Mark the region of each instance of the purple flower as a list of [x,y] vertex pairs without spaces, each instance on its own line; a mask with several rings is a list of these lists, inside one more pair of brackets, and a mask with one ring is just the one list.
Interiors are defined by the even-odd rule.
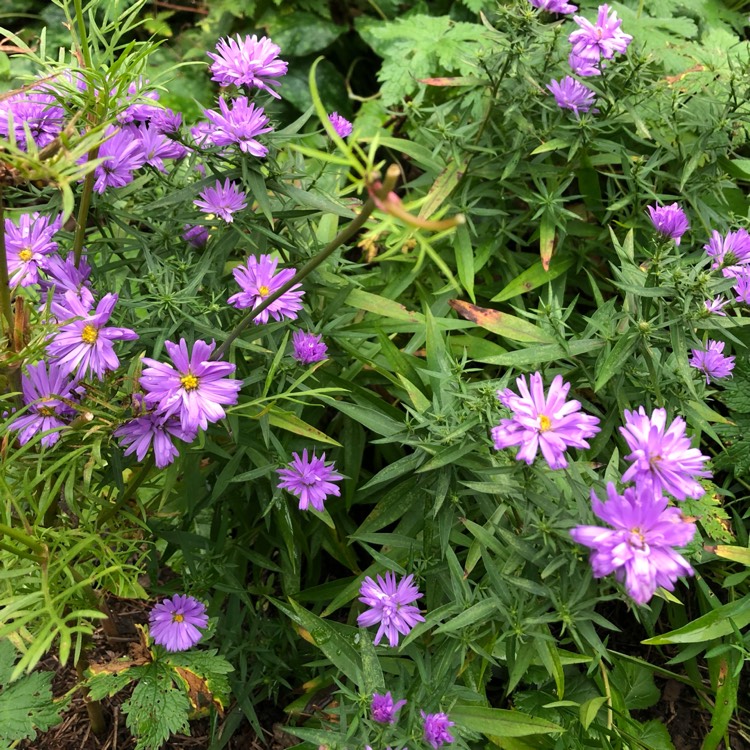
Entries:
[[20,215],[17,225],[10,219],[5,219],[5,241],[9,282],[11,287],[18,285],[29,286],[39,282],[39,269],[46,269],[51,260],[51,256],[58,249],[58,244],[53,239],[54,235],[61,228],[62,220],[61,214],[54,218],[35,213]]
[[688,218],[682,208],[676,202],[666,206],[647,206],[651,221],[654,227],[657,232],[674,240],[676,245],[680,245],[681,237],[689,228]]
[[736,301],[750,306],[750,272],[745,272],[736,274],[734,284],[732,288],[735,294]]
[[150,125],[165,134],[177,134],[181,128],[182,122],[182,114],[178,112],[176,113],[170,109],[160,110],[154,113],[150,120]]
[[686,424],[682,418],[676,417],[667,429],[666,424],[666,409],[656,408],[649,418],[642,405],[637,412],[624,411],[625,425],[619,429],[632,452],[624,458],[632,463],[622,477],[623,482],[632,481],[649,489],[656,498],[665,491],[680,500],[703,497],[705,491],[696,478],[712,476],[702,467],[709,458],[701,454],[699,449],[690,447],[690,439],[685,436]]
[[[254,256],[249,257],[246,266],[238,266],[233,271],[234,277],[242,290],[229,298],[228,303],[240,309],[257,307],[266,298],[275,292],[295,276],[295,268],[281,269],[277,274],[278,259],[264,253],[259,259]],[[301,289],[301,284],[296,284],[253,319],[256,324],[267,323],[270,317],[279,322],[283,318],[296,319],[298,311],[302,309],[301,299],[305,293]]]
[[[148,122],[151,118],[159,115],[162,110],[158,105],[150,103],[158,101],[159,93],[155,90],[145,90],[149,83],[147,79],[140,77],[138,80],[130,83],[125,98],[118,101],[118,107],[126,106],[117,116],[117,120],[124,125],[135,122]],[[116,94],[116,90],[112,90],[112,94]]]
[[169,652],[183,651],[189,649],[201,640],[203,634],[196,628],[206,628],[208,624],[208,618],[203,604],[191,596],[183,595],[175,595],[170,599],[166,599],[154,606],[149,616],[150,633],[155,643],[162,646]]
[[246,36],[243,40],[238,33],[236,40],[230,37],[217,42],[216,53],[207,52],[208,56],[214,61],[210,66],[213,79],[223,86],[233,85],[240,86],[244,85],[262,89],[277,98],[281,96],[270,87],[278,85],[277,81],[271,80],[285,75],[287,71],[287,63],[277,58],[281,48],[266,37]]
[[207,227],[202,225],[193,225],[185,224],[182,239],[197,248],[205,246],[209,237],[209,231]]
[[309,460],[307,449],[304,449],[301,458],[298,453],[292,452],[292,460],[285,468],[276,470],[282,481],[278,485],[278,489],[285,489],[299,498],[299,509],[308,510],[310,505],[321,513],[324,509],[324,503],[328,496],[340,496],[340,489],[335,483],[343,479],[342,475],[338,474],[333,463],[325,465],[325,453],[319,458],[313,453]]
[[729,376],[734,368],[734,363],[735,357],[722,355],[726,343],[709,339],[706,343],[706,349],[692,349],[692,357],[689,364],[705,373],[706,377],[706,383],[709,384],[712,378],[715,380]]
[[587,77],[600,76],[605,64],[603,60],[595,60],[577,55],[571,52],[568,58],[568,62],[573,72],[577,75],[583,77]]
[[51,289],[53,293],[53,302],[61,306],[65,306],[64,296],[67,291],[74,294],[85,308],[89,309],[93,304],[94,298],[90,290],[89,278],[91,271],[91,266],[87,263],[86,256],[82,255],[78,266],[75,265],[74,253],[70,252],[64,261],[59,255],[50,256],[47,260],[44,271],[47,278],[39,280],[41,291],[46,294]]
[[[38,432],[43,432],[65,426],[68,422],[68,418],[76,411],[62,399],[73,399],[72,388],[76,385],[57,363],[52,362],[47,365],[43,360],[34,365],[27,366],[27,374],[22,374],[21,381],[24,404],[29,407],[28,411],[14,421],[11,429],[19,432],[19,442],[24,445]],[[40,438],[42,446],[49,447],[55,444],[60,438],[59,431]]]
[[588,112],[593,104],[596,95],[593,91],[583,84],[570,76],[567,76],[560,81],[552,80],[547,86],[548,90],[554,95],[558,106],[563,109],[570,109],[578,116],[579,112]]
[[[713,229],[709,243],[704,246],[707,255],[713,258],[711,268],[729,270],[725,267],[743,266],[750,263],[750,235],[743,227],[736,231],[730,231],[724,237],[717,231]],[[726,275],[736,275],[734,272]]]
[[704,302],[705,308],[708,313],[716,314],[720,316],[727,316],[723,309],[729,302],[720,295],[711,300],[705,300]]
[[581,16],[574,16],[574,21],[580,28],[570,34],[569,40],[573,46],[571,51],[576,55],[596,61],[600,58],[611,59],[615,53],[625,53],[633,37],[622,32],[620,28],[622,21],[617,18],[617,14],[614,10],[610,12],[607,4],[599,5],[596,25]]
[[613,529],[594,526],[578,526],[570,531],[573,540],[594,550],[590,560],[594,577],[599,578],[614,573],[618,581],[625,580],[626,591],[637,604],[645,604],[651,599],[658,586],[673,592],[677,577],[693,574],[693,570],[684,557],[675,551],[674,547],[683,547],[691,541],[697,527],[684,519],[679,509],[667,506],[667,499],[662,495],[654,496],[647,487],[633,487],[625,489],[623,495],[618,494],[613,483],[607,483],[607,502],[602,503],[592,489],[591,495],[593,511],[596,516],[610,525]]
[[424,739],[432,745],[435,750],[437,750],[444,744],[448,744],[454,742],[455,738],[448,732],[449,728],[455,725],[455,722],[450,721],[448,715],[442,712],[431,714],[420,711],[423,720],[424,728]]
[[116,370],[119,366],[119,361],[114,351],[113,340],[133,340],[139,338],[135,332],[127,328],[105,326],[111,316],[118,298],[117,294],[108,294],[104,296],[92,314],[90,305],[86,304],[73,292],[65,292],[62,303],[53,302],[52,311],[60,323],[58,332],[52,335],[46,351],[56,359],[62,370],[68,374],[75,373],[77,378],[82,378],[89,374],[94,374],[101,380],[107,370]]
[[391,724],[395,723],[395,714],[408,702],[404,699],[394,702],[390,691],[383,695],[373,693],[371,706],[372,718],[374,721],[385,724]]
[[540,447],[545,459],[552,469],[564,468],[568,465],[563,453],[568,447],[589,448],[587,440],[599,431],[599,418],[580,412],[581,404],[578,400],[565,401],[571,386],[559,375],[555,376],[549,389],[549,394],[545,397],[541,374],[537,372],[530,376],[530,387],[522,374],[516,381],[520,396],[507,388],[502,393],[498,391],[498,397],[502,404],[514,412],[513,417],[502,419],[500,425],[492,429],[492,437],[497,451],[515,445],[520,446],[515,459],[525,461],[530,465],[534,460]]
[[0,101],[0,137],[10,141],[14,139],[17,147],[23,151],[27,150],[26,134],[24,126],[28,127],[32,140],[40,150],[54,140],[61,132],[64,122],[64,111],[57,103],[55,97],[49,94],[31,90],[32,91],[21,92]]
[[338,136],[342,138],[342,139],[348,137],[352,132],[353,128],[352,123],[334,111],[334,112],[329,115],[329,120],[333,126]]
[[223,98],[219,99],[219,106],[221,114],[209,109],[204,112],[210,123],[209,138],[211,144],[221,146],[238,143],[241,151],[257,157],[263,157],[267,155],[269,149],[258,141],[255,137],[273,131],[272,127],[268,126],[269,120],[262,107],[257,107],[245,97],[239,97],[232,100],[231,110]]
[[122,187],[133,181],[133,172],[143,166],[146,160],[146,156],[143,150],[141,140],[135,137],[132,129],[127,128],[119,129],[109,126],[104,133],[110,137],[101,145],[98,156],[105,160],[95,168],[96,181],[93,188],[101,194],[109,187]]
[[410,604],[423,596],[413,582],[413,575],[407,575],[397,585],[395,574],[387,571],[384,579],[378,574],[377,583],[368,575],[361,584],[359,601],[370,608],[358,616],[357,620],[359,627],[366,627],[380,623],[374,642],[377,646],[384,635],[387,635],[390,647],[397,647],[400,634],[407,635],[417,622],[424,622],[424,617],[420,614],[419,607]]
[[178,415],[184,431],[193,432],[198,428],[207,429],[208,422],[215,422],[226,416],[222,405],[233,405],[237,403],[241,380],[227,378],[235,369],[235,365],[230,363],[209,361],[216,342],[196,341],[190,355],[185,339],[181,339],[179,345],[169,341],[165,341],[165,347],[176,367],[144,357],[142,361],[147,367],[143,370],[140,380],[141,387],[146,391],[146,405],[154,408],[163,416]]
[[311,333],[307,333],[301,330],[298,330],[293,333],[292,340],[294,351],[293,355],[296,360],[302,364],[308,365],[325,359],[327,355],[327,347],[322,339],[322,335],[318,335]]
[[152,124],[140,124],[129,128],[134,137],[140,142],[142,152],[146,163],[162,172],[166,172],[163,159],[181,159],[187,154],[187,148],[180,143],[169,138],[159,129]]
[[550,13],[565,14],[573,13],[577,11],[578,7],[567,2],[567,0],[529,0],[531,5],[539,9]]
[[228,223],[233,223],[233,213],[247,208],[245,192],[240,191],[236,184],[227,178],[223,186],[217,179],[215,187],[206,187],[199,195],[200,200],[195,200],[194,204],[208,214],[215,214]]
[[165,417],[157,413],[149,413],[136,417],[117,428],[113,433],[115,437],[119,437],[121,445],[126,448],[124,455],[129,455],[135,452],[138,460],[142,462],[149,449],[153,444],[156,468],[162,468],[172,463],[179,453],[173,442],[174,437],[190,443],[195,439],[196,433],[187,431],[183,429],[178,419],[171,417]]

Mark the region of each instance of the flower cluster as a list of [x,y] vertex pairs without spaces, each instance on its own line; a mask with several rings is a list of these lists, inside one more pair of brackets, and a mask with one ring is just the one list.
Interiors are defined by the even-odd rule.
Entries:
[[659,586],[672,592],[677,578],[693,574],[692,568],[676,548],[683,547],[691,541],[696,530],[695,524],[685,519],[678,507],[670,506],[666,492],[678,500],[701,497],[705,491],[697,480],[711,475],[703,467],[708,458],[690,445],[684,420],[676,416],[668,427],[666,409],[657,408],[649,417],[642,406],[636,411],[625,411],[625,424],[620,431],[631,452],[624,458],[631,464],[622,477],[622,483],[634,482],[634,486],[628,487],[620,495],[612,482],[607,484],[607,501],[602,503],[592,489],[591,496],[593,513],[612,528],[580,525],[569,532],[574,540],[592,549],[591,563],[594,576],[598,578],[614,573],[617,580],[624,581],[627,593],[638,604],[647,604]]
[[[614,10],[610,11],[608,4],[599,5],[596,23],[581,16],[574,16],[573,20],[580,27],[569,35],[569,41],[572,45],[568,60],[568,65],[574,74],[581,77],[590,77],[600,75],[605,62],[612,59],[616,53],[624,54],[633,38],[620,29],[622,23]],[[559,80],[552,80],[546,87],[553,94],[559,108],[572,110],[577,117],[580,113],[597,112],[593,107],[596,95],[594,91],[572,76],[568,75]],[[536,7],[554,13],[566,14],[575,12],[577,7],[568,3],[564,0],[529,0]]]

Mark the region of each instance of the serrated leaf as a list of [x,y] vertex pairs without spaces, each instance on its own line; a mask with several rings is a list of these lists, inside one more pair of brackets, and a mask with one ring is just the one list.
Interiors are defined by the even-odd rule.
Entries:
[[175,733],[189,733],[188,715],[191,707],[186,694],[174,687],[167,665],[155,663],[142,669],[141,676],[130,698],[122,704],[122,710],[126,717],[126,725],[136,739],[136,750],[157,750]]
[[61,711],[64,705],[53,701],[51,686],[53,672],[36,672],[25,676],[13,683],[5,685],[0,692],[0,739],[10,741],[36,738],[37,730],[43,732],[61,721]]

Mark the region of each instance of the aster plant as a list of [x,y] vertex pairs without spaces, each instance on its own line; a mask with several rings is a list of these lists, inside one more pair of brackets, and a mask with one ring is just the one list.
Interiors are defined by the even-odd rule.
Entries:
[[239,188],[237,184],[227,178],[223,184],[217,180],[215,186],[206,188],[199,193],[199,198],[194,201],[195,205],[207,214],[215,214],[227,223],[233,223],[233,215],[247,207],[246,196]]
[[313,451],[310,457],[306,448],[301,455],[297,453],[292,453],[292,461],[284,468],[278,470],[280,481],[277,488],[286,490],[299,498],[299,509],[308,510],[311,506],[316,510],[322,512],[324,508],[324,502],[331,496],[340,497],[340,489],[337,483],[343,478],[335,469],[334,464],[325,464],[325,452],[318,458]]
[[674,240],[675,244],[679,245],[682,237],[689,228],[689,223],[686,215],[683,209],[676,202],[666,206],[648,206],[647,208],[653,227],[658,233]]
[[596,93],[580,82],[570,76],[566,76],[559,81],[553,80],[547,85],[547,89],[554,95],[557,105],[562,109],[570,109],[577,115],[590,111],[595,100]]
[[283,77],[287,71],[288,64],[278,57],[282,50],[267,37],[259,38],[255,35],[242,37],[238,34],[236,38],[229,37],[220,40],[216,46],[216,52],[207,52],[212,61],[210,68],[213,80],[224,86],[234,85],[240,87],[244,86],[262,89],[274,97],[281,98],[274,88],[280,83],[276,79]]
[[203,604],[192,596],[176,594],[154,606],[149,615],[150,634],[156,644],[162,646],[169,652],[175,652],[188,650],[197,644],[203,636],[199,629],[205,629],[208,624],[208,617]]
[[708,339],[703,349],[693,348],[690,356],[689,365],[699,370],[705,375],[707,385],[713,380],[725,378],[730,376],[734,367],[735,357],[724,355],[725,342]]

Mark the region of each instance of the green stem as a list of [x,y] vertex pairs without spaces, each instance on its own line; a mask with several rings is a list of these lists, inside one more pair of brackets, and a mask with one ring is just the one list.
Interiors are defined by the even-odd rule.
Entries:
[[137,473],[132,476],[128,484],[113,505],[101,511],[97,517],[96,526],[100,527],[115,515],[125,503],[129,500],[145,481],[154,465],[154,458],[151,454],[143,464]]
[[[251,310],[245,315],[229,334],[226,339],[213,354],[211,359],[216,360],[224,358],[230,346],[257,316],[319,266],[340,246],[352,238],[363,226],[376,207],[372,195],[365,203],[356,218],[345,228],[318,254],[309,260],[289,281]],[[381,188],[377,192],[379,197],[384,200],[394,188],[400,172],[399,168],[392,165],[387,172]]]
[[75,13],[78,30],[80,37],[80,48],[86,67],[91,68],[92,66],[92,61],[89,46],[86,26],[84,17],[82,4],[81,0],[74,0]]
[[[81,196],[81,200],[76,221],[76,229],[73,246],[75,267],[79,266],[84,243],[95,178],[95,171],[90,171],[85,178]],[[89,160],[97,159],[99,148],[98,146],[89,152],[88,157]]]
[[4,209],[2,195],[2,188],[0,188],[0,303],[2,322],[2,328],[5,329],[9,345],[12,346],[13,340],[13,316],[11,304],[6,247],[5,242],[5,238]]
[[0,542],[0,549],[4,550],[20,558],[31,560],[39,563],[43,562],[43,558],[25,551],[20,550],[13,546],[4,542]]
[[43,555],[45,551],[45,546],[40,542],[32,538],[23,532],[10,526],[4,524],[0,524],[0,536],[6,536],[16,541],[37,553]]

